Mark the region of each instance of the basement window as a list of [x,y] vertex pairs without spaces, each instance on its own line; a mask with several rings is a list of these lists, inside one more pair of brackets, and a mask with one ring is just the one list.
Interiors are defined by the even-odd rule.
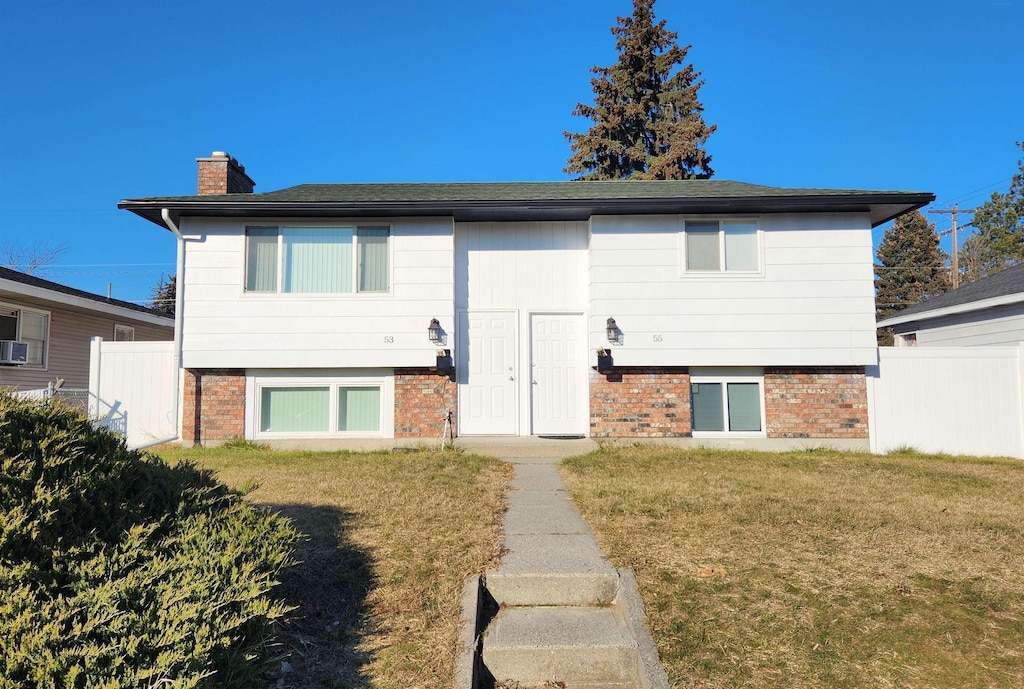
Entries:
[[692,429],[694,437],[708,437],[728,435],[764,436],[764,413],[763,376],[759,373],[755,375],[740,372],[702,373],[695,375],[691,374],[691,397]]

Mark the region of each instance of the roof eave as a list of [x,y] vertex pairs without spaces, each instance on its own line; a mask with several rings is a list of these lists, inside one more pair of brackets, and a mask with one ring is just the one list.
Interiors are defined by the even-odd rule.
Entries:
[[249,200],[218,201],[154,199],[121,201],[118,206],[165,228],[159,212],[166,207],[175,217],[192,216],[224,217],[349,216],[381,217],[386,216],[451,216],[458,220],[578,219],[583,220],[595,215],[634,214],[706,213],[869,212],[873,227],[932,202],[935,197],[929,193],[842,194],[831,196],[750,196],[682,198],[674,197],[614,199],[528,199],[506,200],[353,202],[284,202]]
[[890,327],[903,324],[930,320],[947,316],[973,312],[995,307],[1024,302],[1024,292],[1011,294],[949,306],[918,311],[910,314],[896,314],[876,322],[876,327]]

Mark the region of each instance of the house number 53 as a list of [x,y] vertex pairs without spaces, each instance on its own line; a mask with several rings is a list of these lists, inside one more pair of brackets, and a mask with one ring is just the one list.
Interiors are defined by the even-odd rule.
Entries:
[[394,343],[394,336],[384,336],[383,340],[384,342],[385,343],[390,344]]

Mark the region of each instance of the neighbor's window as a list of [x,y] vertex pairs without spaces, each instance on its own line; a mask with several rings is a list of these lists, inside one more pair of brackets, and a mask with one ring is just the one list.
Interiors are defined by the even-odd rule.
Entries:
[[760,268],[758,232],[757,223],[753,221],[687,221],[684,226],[685,260],[686,270],[692,272],[757,272]]
[[135,331],[134,327],[114,324],[114,341],[135,341]]
[[332,384],[328,385],[265,386],[260,389],[259,429],[261,433],[376,434],[382,430],[381,385],[362,385]]
[[50,315],[48,313],[20,308],[0,307],[0,339],[18,341],[28,344],[26,366],[31,367],[46,368],[46,357]]
[[388,246],[390,229],[386,227],[249,227],[246,231],[246,290],[252,292],[317,293],[387,292],[389,288]]
[[763,431],[763,401],[762,383],[759,379],[743,378],[715,380],[701,377],[696,379],[691,378],[692,429],[695,433],[706,432],[737,433],[759,433]]

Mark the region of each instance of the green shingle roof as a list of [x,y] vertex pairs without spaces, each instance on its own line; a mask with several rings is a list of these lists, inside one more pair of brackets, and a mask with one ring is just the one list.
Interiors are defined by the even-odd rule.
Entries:
[[160,224],[159,211],[162,207],[179,215],[227,216],[288,214],[327,215],[340,213],[374,215],[451,215],[458,220],[585,219],[596,213],[626,213],[868,211],[876,224],[934,200],[934,195],[923,192],[780,188],[722,180],[659,181],[619,180],[611,181],[355,184],[306,184],[264,193],[193,196],[152,197],[124,200],[118,205]]

